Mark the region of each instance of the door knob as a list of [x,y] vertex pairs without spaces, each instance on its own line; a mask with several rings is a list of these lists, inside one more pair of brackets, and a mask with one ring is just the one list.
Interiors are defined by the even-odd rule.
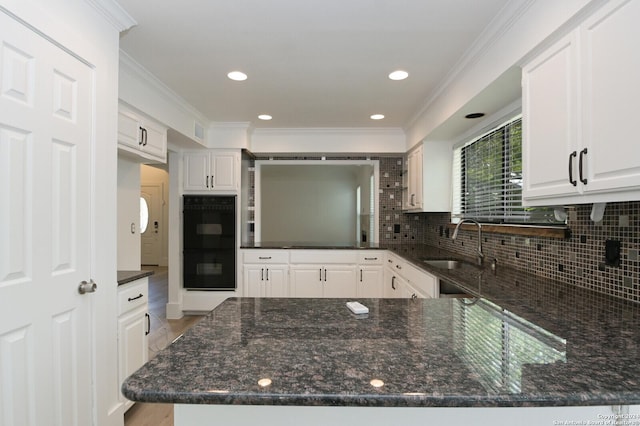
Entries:
[[83,294],[96,292],[97,286],[97,285],[91,278],[89,282],[85,281],[82,281],[79,286],[78,289],[79,294],[83,295]]

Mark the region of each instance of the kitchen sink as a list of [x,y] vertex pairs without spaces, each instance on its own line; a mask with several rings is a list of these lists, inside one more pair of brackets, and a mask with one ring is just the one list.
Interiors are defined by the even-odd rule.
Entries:
[[446,269],[455,269],[459,268],[464,265],[470,265],[470,263],[464,261],[449,259],[440,259],[436,260],[426,259],[422,261],[429,265],[437,268]]

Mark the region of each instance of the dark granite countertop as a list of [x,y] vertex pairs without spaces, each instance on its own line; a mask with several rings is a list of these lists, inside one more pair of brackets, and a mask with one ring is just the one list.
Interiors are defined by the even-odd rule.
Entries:
[[117,271],[117,279],[118,285],[122,285],[142,278],[150,276],[154,274],[154,272],[150,270],[138,270],[134,271]]
[[[273,299],[229,298],[126,381],[122,388],[124,395],[134,401],[215,404],[350,406],[563,406],[640,404],[640,306],[507,268],[500,268],[496,273],[470,265],[451,271],[424,266],[423,258],[449,258],[453,254],[422,246],[389,248],[411,262],[459,286],[478,298],[450,299],[363,299],[371,313],[360,319],[347,310],[344,299]],[[270,385],[260,386],[260,379],[270,379]]]

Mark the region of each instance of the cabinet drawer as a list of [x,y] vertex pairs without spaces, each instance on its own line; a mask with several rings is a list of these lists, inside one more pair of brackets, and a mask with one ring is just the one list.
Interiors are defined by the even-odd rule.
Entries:
[[275,251],[269,250],[248,250],[243,252],[243,260],[245,264],[253,263],[262,264],[287,264],[289,261],[289,255],[288,251],[284,250],[279,250]]
[[379,265],[383,264],[384,256],[384,251],[374,250],[366,250],[368,251],[359,252],[358,257],[358,264],[366,264]]
[[148,278],[147,277],[122,285],[118,287],[118,315],[121,315],[142,306],[146,306],[148,302]]
[[341,249],[337,250],[292,250],[290,254],[291,263],[308,264],[353,264],[357,263],[357,251],[353,250],[344,250]]

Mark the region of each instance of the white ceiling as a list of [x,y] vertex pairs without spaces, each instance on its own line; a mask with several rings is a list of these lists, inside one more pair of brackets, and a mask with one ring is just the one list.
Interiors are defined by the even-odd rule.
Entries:
[[[508,0],[117,0],[139,24],[121,36],[121,48],[139,63],[213,122],[251,122],[254,127],[300,128],[307,127],[405,127],[422,108]],[[395,69],[407,70],[411,75],[405,81],[392,81],[386,76]],[[225,75],[232,70],[244,71],[250,77],[242,83],[229,80]],[[271,114],[274,119],[267,122],[256,119],[259,114]],[[385,120],[374,121],[369,118],[374,113],[385,114]]]

